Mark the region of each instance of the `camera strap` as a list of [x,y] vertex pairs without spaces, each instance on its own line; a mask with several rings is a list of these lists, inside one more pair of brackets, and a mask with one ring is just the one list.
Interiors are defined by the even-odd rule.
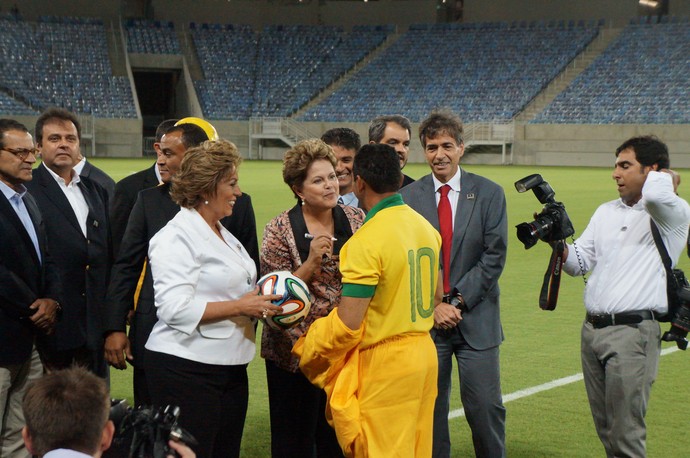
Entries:
[[542,310],[553,310],[556,308],[562,272],[562,266],[564,262],[565,242],[561,240],[554,245],[548,268],[544,276],[544,280],[542,286],[539,299],[539,305]]

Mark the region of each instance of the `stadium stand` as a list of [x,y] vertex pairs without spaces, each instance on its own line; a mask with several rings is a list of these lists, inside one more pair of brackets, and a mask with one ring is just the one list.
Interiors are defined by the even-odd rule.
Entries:
[[612,124],[682,124],[690,122],[690,53],[690,23],[681,19],[662,19],[659,24],[649,23],[649,17],[635,18],[605,51],[534,119],[531,123]]
[[307,121],[354,121],[365,122],[382,113],[403,113],[415,122],[423,119],[433,107],[440,105],[460,112],[465,122],[502,122],[512,118],[597,36],[599,23],[551,22],[516,22],[416,25],[340,88],[318,105],[309,109],[300,119]]
[[[78,113],[86,113],[105,118],[136,118],[136,112],[128,78],[113,76],[108,56],[104,25],[100,20],[94,19],[44,17],[42,22],[36,23],[0,18],[0,61],[4,67],[0,74],[0,87],[5,94],[4,99],[13,96],[14,102],[2,102],[2,112],[14,114],[32,114],[52,105],[64,107]],[[20,104],[17,109],[10,107],[9,103]]]
[[130,19],[125,22],[125,26],[127,37],[127,48],[129,53],[168,54],[181,54],[180,47],[173,23],[150,20],[138,19]]
[[252,96],[254,86],[257,40],[251,26],[222,25],[217,24],[190,24],[190,29],[205,79],[194,82],[204,114],[209,119],[247,119],[251,116]]
[[394,29],[392,26],[377,26],[355,27],[351,33],[344,33],[341,28],[334,27],[292,26],[268,26],[258,36],[248,27],[227,25],[189,24],[205,78],[195,83],[205,115],[215,119],[247,119],[252,116],[287,116],[295,112],[329,84],[347,71],[383,42]]

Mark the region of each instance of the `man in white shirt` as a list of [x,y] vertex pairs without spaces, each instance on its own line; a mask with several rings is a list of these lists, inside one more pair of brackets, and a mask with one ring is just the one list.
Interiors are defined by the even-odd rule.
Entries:
[[323,133],[321,140],[333,149],[337,161],[335,170],[338,179],[340,196],[337,203],[356,207],[360,204],[354,193],[354,178],[352,172],[354,157],[361,146],[361,141],[359,135],[353,130],[349,128],[333,128]]
[[651,388],[657,374],[660,351],[660,327],[655,317],[666,314],[668,307],[665,269],[651,231],[651,222],[655,223],[671,259],[675,264],[686,243],[690,218],[690,206],[674,192],[681,179],[670,168],[667,146],[654,136],[630,138],[617,149],[613,177],[616,182],[620,198],[603,204],[596,210],[584,232],[566,251],[566,261],[563,268],[570,276],[591,272],[585,288],[584,300],[587,313],[581,334],[581,355],[584,378],[590,406],[597,432],[608,456],[646,457],[646,431],[645,416]]
[[36,123],[36,139],[43,163],[34,170],[34,179],[26,185],[36,200],[45,221],[49,250],[54,257],[63,288],[62,304],[63,312],[62,318],[56,325],[55,333],[40,350],[45,364],[51,369],[67,368],[76,362],[103,377],[107,377],[107,367],[103,353],[102,311],[112,258],[106,191],[98,184],[86,177],[80,177],[74,169],[80,154],[80,125],[75,115],[61,108],[50,108],[40,115]]

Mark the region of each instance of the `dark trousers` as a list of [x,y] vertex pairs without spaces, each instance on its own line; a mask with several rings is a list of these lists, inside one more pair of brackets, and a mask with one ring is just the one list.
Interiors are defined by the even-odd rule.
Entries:
[[180,408],[179,425],[191,433],[198,440],[198,446],[192,447],[199,458],[226,458],[239,457],[241,441],[248,404],[248,383],[246,365],[236,365],[230,366],[205,364],[162,353],[146,350],[144,362],[151,398],[154,406],[176,405]]
[[148,388],[148,384],[145,371],[142,364],[139,364],[133,367],[133,388],[134,402],[135,406],[150,406],[152,403]]
[[43,363],[47,371],[54,371],[68,368],[74,366],[78,366],[83,367],[102,378],[109,380],[109,368],[105,360],[103,348],[95,349],[88,348],[87,346],[83,346],[77,348],[65,350],[59,350],[48,347],[42,347],[39,352],[41,355]]
[[273,458],[310,458],[317,457],[322,458],[339,457],[343,456],[334,431],[327,422],[325,417],[326,399],[325,392],[311,384],[301,372],[293,373],[280,368],[270,360],[266,360],[266,368],[269,398],[271,433],[271,450]]
[[499,364],[499,346],[483,350],[476,350],[469,346],[458,328],[447,331],[432,330],[431,334],[436,346],[439,366],[438,377],[438,394],[435,405],[434,416],[434,435],[433,458],[450,458],[450,437],[448,421],[450,398],[453,356],[455,358],[460,382],[460,394],[467,421],[472,431],[472,437],[476,458],[500,458],[505,456],[505,423],[506,411],[502,401]]

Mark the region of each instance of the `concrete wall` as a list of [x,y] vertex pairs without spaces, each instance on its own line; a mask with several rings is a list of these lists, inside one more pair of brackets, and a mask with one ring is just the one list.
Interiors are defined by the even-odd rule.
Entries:
[[615,149],[627,139],[634,136],[654,134],[668,145],[673,168],[690,168],[690,128],[686,125],[630,125],[626,124],[614,125],[563,125],[529,124],[522,127],[522,139],[514,144],[515,164],[550,166],[599,166],[608,167],[613,166]]
[[[464,22],[483,22],[520,20],[583,19],[596,19],[605,18],[614,26],[622,26],[627,24],[629,20],[639,14],[639,0],[510,0],[464,0]],[[671,0],[668,14],[682,16],[690,15],[690,2],[683,0]]]
[[411,23],[436,23],[438,1],[434,0],[382,0],[374,2],[339,2],[316,0],[288,5],[269,0],[243,0],[229,2],[225,0],[206,0],[202,2],[191,2],[187,0],[153,0],[154,15],[158,19],[169,19],[182,22],[194,21],[198,22],[247,24],[260,31],[266,24],[307,24],[316,25],[320,24],[341,26],[348,30],[354,25],[367,25],[396,24],[404,31]]
[[[96,141],[95,150],[95,156],[104,157],[138,157],[142,155],[142,125],[141,120],[133,119],[103,119],[95,118],[95,137]],[[34,134],[34,128],[37,116],[18,116],[12,118],[17,120],[23,124]],[[91,151],[91,140],[88,138],[83,138],[81,144],[82,152],[89,157],[94,155]]]

